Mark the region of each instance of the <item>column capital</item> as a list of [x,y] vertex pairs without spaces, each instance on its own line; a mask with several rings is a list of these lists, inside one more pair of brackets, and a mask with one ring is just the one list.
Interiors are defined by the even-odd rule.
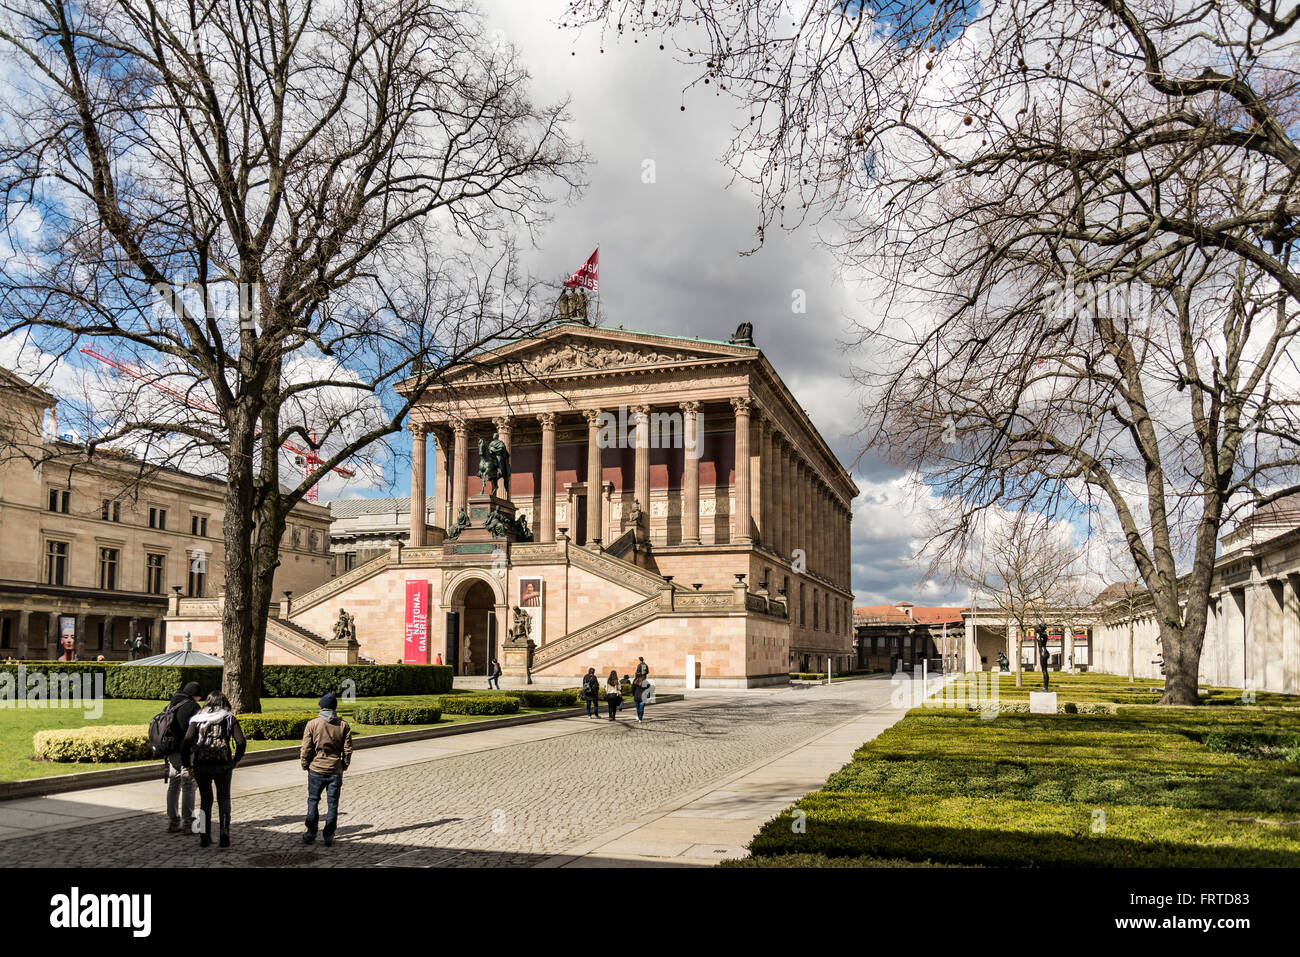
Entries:
[[415,422],[413,421],[408,424],[409,431],[414,435],[428,435],[432,430],[432,426],[424,422]]
[[536,418],[541,426],[545,430],[554,430],[557,419],[557,413],[553,411],[545,411],[537,414]]
[[629,414],[637,416],[648,415],[650,411],[650,405],[643,403],[629,407]]
[[459,438],[467,435],[469,430],[469,421],[463,418],[458,417],[450,419],[449,426],[458,439]]
[[751,397],[747,396],[734,396],[729,399],[730,403],[737,415],[748,415],[751,411],[753,407],[753,403]]
[[492,418],[493,426],[497,429],[498,433],[510,431],[512,427],[513,417],[509,415],[500,415]]
[[701,403],[697,400],[689,400],[679,403],[679,407],[682,412],[689,414],[695,413],[699,411],[701,407]]
[[583,409],[582,414],[589,426],[593,426],[597,425],[599,418],[604,412],[600,409]]

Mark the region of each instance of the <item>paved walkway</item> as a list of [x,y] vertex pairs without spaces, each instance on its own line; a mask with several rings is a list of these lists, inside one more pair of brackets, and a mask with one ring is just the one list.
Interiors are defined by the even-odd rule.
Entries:
[[[358,751],[344,785],[338,841],[333,848],[303,846],[298,839],[305,802],[304,774],[293,761],[250,767],[235,772],[232,849],[206,852],[206,862],[218,866],[586,866],[642,864],[708,864],[739,853],[762,824],[847,761],[856,747],[901,717],[902,711],[888,708],[889,680],[869,679],[819,687],[738,694],[693,693],[687,701],[651,706],[646,723],[638,725],[629,706],[617,724],[580,717]],[[0,866],[154,866],[193,861],[199,851],[195,837],[165,834],[162,780],[0,803]]]

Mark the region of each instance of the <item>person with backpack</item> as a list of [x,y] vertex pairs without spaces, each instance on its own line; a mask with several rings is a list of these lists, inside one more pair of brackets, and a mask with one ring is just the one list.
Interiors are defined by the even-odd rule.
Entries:
[[600,710],[600,682],[593,666],[589,668],[583,679],[582,686],[582,695],[586,708],[587,718],[598,718]]
[[620,680],[616,670],[611,671],[605,687],[609,721],[615,721],[617,712],[621,709],[623,701]]
[[645,677],[639,673],[633,678],[631,691],[637,715],[636,720],[641,723],[644,719],[645,693]]
[[153,752],[164,759],[164,779],[167,784],[166,808],[169,824],[167,833],[189,833],[192,827],[195,791],[195,780],[183,767],[181,760],[181,745],[190,720],[200,707],[201,691],[197,682],[187,682],[169,701],[168,705],[150,721],[148,736]]
[[308,803],[303,844],[312,844],[316,838],[319,814],[319,801],[323,791],[327,799],[327,813],[322,835],[324,846],[331,846],[337,824],[338,806],[343,774],[349,767],[353,749],[350,725],[337,715],[337,695],[328,692],[319,701],[320,713],[306,724],[300,754],[301,767],[308,772]]
[[227,698],[219,691],[213,691],[207,698],[203,707],[191,718],[181,748],[182,766],[194,775],[200,794],[201,816],[200,847],[208,847],[211,842],[211,814],[214,784],[219,813],[219,843],[222,848],[230,847],[230,796],[232,772],[244,755],[246,743],[242,730]]
[[503,671],[499,661],[495,658],[491,658],[489,666],[489,670],[488,687],[500,690],[499,679]]
[[637,666],[635,670],[635,676],[643,679],[647,677],[649,672],[649,668],[644,659],[644,657],[639,657]]

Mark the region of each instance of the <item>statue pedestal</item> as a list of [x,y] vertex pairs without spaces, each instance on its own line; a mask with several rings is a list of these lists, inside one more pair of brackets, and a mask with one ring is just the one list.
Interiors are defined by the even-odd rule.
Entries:
[[526,684],[531,684],[531,663],[534,646],[532,641],[508,641],[504,643],[502,667],[503,675],[512,679],[520,679]]
[[1030,691],[1030,714],[1056,714],[1058,706],[1056,692]]

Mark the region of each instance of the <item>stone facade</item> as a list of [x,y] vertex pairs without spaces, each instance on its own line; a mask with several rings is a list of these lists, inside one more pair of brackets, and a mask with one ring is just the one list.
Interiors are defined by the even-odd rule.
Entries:
[[[89,458],[80,444],[58,438],[55,397],[0,369],[0,432],[4,437],[0,469],[0,613],[0,656],[33,660],[59,657],[59,618],[74,620],[76,658],[127,659],[129,642],[139,635],[159,653],[168,601],[179,592],[200,600],[215,598],[223,585],[223,482],[171,469],[148,467],[132,458],[101,449]],[[329,550],[329,512],[306,502],[295,509],[289,520],[275,581],[276,589],[306,592],[331,578],[333,565]]]
[[[286,620],[321,636],[342,607],[355,616],[362,655],[381,662],[404,661],[407,582],[429,582],[429,661],[442,660],[481,675],[489,653],[500,657],[513,607],[522,601],[523,580],[541,578],[543,585],[532,666],[522,679],[569,685],[588,667],[629,671],[641,655],[668,681],[684,679],[687,656],[694,655],[702,684],[743,686],[780,680],[806,654],[850,666],[853,652],[850,538],[851,503],[858,490],[761,351],[751,345],[656,335],[562,323],[535,337],[477,357],[473,365],[444,372],[412,410],[413,451],[411,526],[404,541],[312,594],[294,597]],[[478,472],[478,443],[495,435],[509,448],[512,472],[506,504],[526,521],[534,540],[466,545],[443,536],[465,509],[487,511]],[[191,610],[182,600],[177,617]]]

